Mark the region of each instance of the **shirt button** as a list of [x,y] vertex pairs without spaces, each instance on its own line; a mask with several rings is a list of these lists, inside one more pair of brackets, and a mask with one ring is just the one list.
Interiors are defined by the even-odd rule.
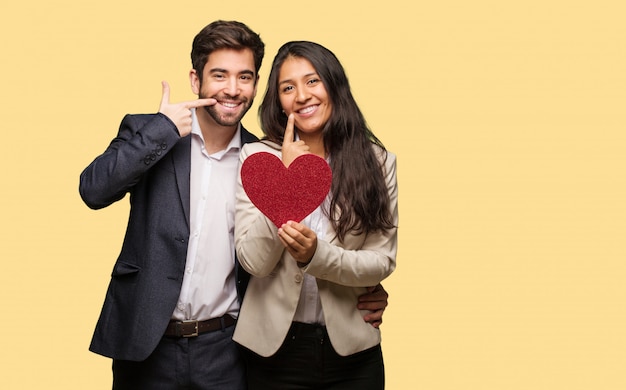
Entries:
[[295,282],[297,283],[301,283],[302,281],[302,275],[298,274],[295,277]]

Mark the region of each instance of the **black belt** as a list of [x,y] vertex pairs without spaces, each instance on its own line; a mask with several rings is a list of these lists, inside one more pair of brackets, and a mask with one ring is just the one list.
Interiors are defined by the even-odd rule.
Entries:
[[194,337],[200,334],[218,330],[222,330],[235,324],[236,320],[229,315],[224,315],[224,316],[203,321],[192,320],[180,321],[171,320],[165,331],[165,336],[176,337]]

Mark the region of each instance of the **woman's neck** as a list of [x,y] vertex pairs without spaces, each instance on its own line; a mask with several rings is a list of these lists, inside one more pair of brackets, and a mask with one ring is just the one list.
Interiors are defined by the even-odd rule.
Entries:
[[298,132],[298,136],[300,140],[304,141],[309,148],[310,148],[309,152],[323,158],[326,158],[326,151],[324,145],[323,136],[321,132],[312,134],[302,133],[304,132]]

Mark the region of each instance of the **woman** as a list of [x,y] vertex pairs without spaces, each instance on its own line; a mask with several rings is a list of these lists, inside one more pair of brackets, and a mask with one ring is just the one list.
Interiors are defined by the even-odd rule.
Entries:
[[394,270],[397,245],[397,192],[395,156],[388,152],[369,129],[352,95],[344,69],[333,53],[317,43],[298,41],[285,44],[274,59],[265,96],[260,107],[260,119],[266,140],[243,146],[240,161],[254,153],[264,151],[279,156],[287,167],[299,154],[312,153],[327,160],[333,173],[331,189],[325,202],[302,222],[290,221],[278,228],[252,204],[238,179],[235,240],[239,262],[252,275],[233,339],[243,345],[248,365],[249,389],[384,389],[384,370],[379,330],[362,320],[363,313],[353,306],[358,296],[366,292],[366,286],[376,285]]

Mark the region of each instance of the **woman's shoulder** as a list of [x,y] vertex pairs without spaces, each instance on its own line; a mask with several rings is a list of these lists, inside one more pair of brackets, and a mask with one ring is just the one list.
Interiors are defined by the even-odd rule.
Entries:
[[395,163],[396,159],[396,155],[392,152],[391,152],[384,148],[379,145],[372,143],[372,147],[374,151],[375,156],[380,160],[378,161],[389,163]]
[[243,145],[241,154],[245,157],[255,153],[262,152],[267,152],[272,154],[277,155],[281,152],[281,145],[278,144],[271,141],[264,140],[253,142]]

